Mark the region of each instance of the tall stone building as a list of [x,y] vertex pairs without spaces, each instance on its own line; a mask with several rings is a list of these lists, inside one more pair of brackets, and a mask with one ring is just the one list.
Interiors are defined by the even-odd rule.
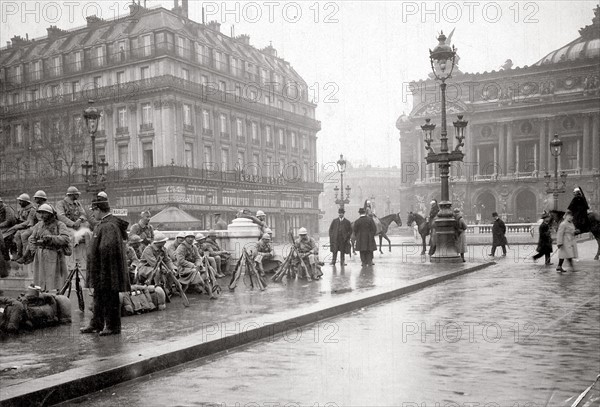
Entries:
[[316,178],[316,136],[321,124],[315,118],[315,104],[308,100],[306,83],[287,61],[279,57],[272,46],[260,49],[251,46],[247,35],[232,37],[222,34],[217,22],[202,24],[189,20],[186,1],[171,10],[131,4],[129,16],[107,21],[94,16],[87,18],[87,27],[70,30],[48,27],[48,37],[34,40],[15,36],[7,47],[0,50],[0,196],[9,197],[43,188],[51,193],[51,201],[60,199],[71,183],[85,190],[81,165],[84,160],[91,161],[91,142],[81,113],[91,98],[102,115],[96,138],[97,157],[107,162],[107,191],[114,206],[128,210],[130,221],[136,221],[140,210],[150,209],[153,213],[174,204],[203,221],[205,227],[211,227],[212,213],[221,212],[229,221],[237,209],[264,210],[271,225],[280,232],[307,226],[316,231],[318,223],[318,197],[323,188]]
[[[513,68],[510,60],[498,71],[471,74],[458,72],[449,80],[447,105],[449,145],[455,146],[453,123],[459,113],[469,122],[465,132],[464,163],[452,163],[450,183],[450,198],[455,206],[462,207],[468,221],[491,221],[491,212],[496,211],[511,222],[535,221],[541,212],[553,208],[553,196],[546,192],[546,172],[550,173],[553,187],[555,162],[548,145],[556,133],[564,143],[558,162],[558,171],[566,173],[566,193],[559,196],[558,208],[563,210],[569,205],[575,185],[582,187],[592,208],[600,211],[600,83],[598,71],[600,67],[600,7],[596,7],[592,24],[579,30],[580,37],[545,56],[531,66]],[[434,149],[439,152],[440,106],[440,88],[432,79],[411,83],[414,107],[409,116],[401,115],[395,124],[400,131],[402,169],[402,207],[428,212],[430,199],[440,196],[439,170],[436,165],[427,165],[425,161],[426,152],[421,127],[427,117],[437,124]]]

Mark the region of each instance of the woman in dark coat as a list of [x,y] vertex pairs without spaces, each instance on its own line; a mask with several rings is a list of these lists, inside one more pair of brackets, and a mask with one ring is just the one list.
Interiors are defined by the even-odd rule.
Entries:
[[121,333],[121,318],[119,296],[119,292],[131,291],[127,263],[125,240],[127,240],[127,229],[128,223],[110,214],[110,208],[107,198],[97,197],[92,203],[92,211],[95,218],[99,222],[95,227],[88,254],[88,280],[94,291],[93,316],[88,326],[81,329],[81,333],[90,333],[99,332],[101,336]]
[[374,222],[370,217],[366,216],[366,212],[364,208],[360,208],[359,211],[360,217],[353,223],[353,231],[356,239],[355,248],[360,252],[361,262],[362,266],[366,266],[373,265],[373,253],[377,248],[375,240],[375,236],[377,228]]
[[542,218],[543,222],[540,224],[539,231],[539,237],[537,249],[537,254],[532,257],[534,261],[545,255],[545,265],[551,265],[550,258],[553,251],[552,246],[552,240],[550,224],[550,215],[545,213]]

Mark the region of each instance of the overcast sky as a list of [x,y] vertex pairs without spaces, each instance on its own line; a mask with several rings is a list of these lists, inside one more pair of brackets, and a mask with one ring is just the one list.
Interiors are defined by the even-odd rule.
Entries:
[[[410,113],[412,105],[403,85],[413,80],[425,79],[430,71],[428,50],[436,45],[439,30],[448,33],[455,28],[452,42],[459,50],[461,71],[478,72],[497,70],[509,57],[516,66],[531,65],[550,52],[577,38],[579,28],[591,24],[596,1],[459,1],[455,2],[361,1],[328,2],[300,1],[213,2],[190,0],[189,17],[200,23],[204,4],[207,19],[222,22],[221,31],[229,36],[233,24],[236,35],[249,34],[251,45],[261,48],[272,42],[281,57],[289,61],[310,86],[318,102],[317,117],[322,123],[322,129],[318,134],[318,159],[320,163],[336,161],[341,153],[354,164],[366,163],[375,166],[399,166],[400,151],[395,121],[402,112]],[[3,46],[12,36],[29,34],[29,38],[43,37],[51,24],[66,29],[85,25],[85,16],[97,14],[104,19],[126,14],[128,1],[104,0],[99,2],[85,1],[17,1],[1,0],[0,36]],[[161,5],[170,9],[174,5],[172,0],[147,0],[147,7]]]

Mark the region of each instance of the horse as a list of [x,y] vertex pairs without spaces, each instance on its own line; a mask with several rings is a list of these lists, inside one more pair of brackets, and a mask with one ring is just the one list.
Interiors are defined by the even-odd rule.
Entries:
[[407,224],[410,226],[415,222],[418,228],[418,231],[422,239],[422,255],[426,254],[426,238],[430,233],[429,222],[421,214],[415,213],[411,211],[408,216]]
[[[597,243],[598,247],[594,260],[600,260],[600,215],[595,212],[589,212],[588,216],[590,227],[590,231],[594,237]],[[564,216],[565,212],[556,210],[549,211],[551,220],[550,223],[551,227],[555,230],[557,229]]]
[[[387,240],[389,247],[389,252],[391,252],[391,242],[387,235],[388,228],[391,223],[394,222],[400,227],[402,226],[402,222],[399,213],[395,213],[393,214],[387,215],[381,218],[378,218],[381,224],[381,231],[376,231],[376,236],[379,236],[379,251],[382,255],[383,253],[381,249],[383,237]],[[353,232],[351,236],[352,252],[355,256],[356,253],[355,248],[355,244],[356,238]],[[352,222],[352,227],[354,226],[354,222]]]

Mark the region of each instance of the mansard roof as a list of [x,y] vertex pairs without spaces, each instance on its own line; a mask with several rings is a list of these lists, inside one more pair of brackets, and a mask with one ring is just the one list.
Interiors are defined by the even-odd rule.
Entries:
[[270,69],[292,80],[305,84],[301,76],[291,67],[290,63],[276,56],[273,48],[268,46],[266,50],[260,50],[248,44],[248,36],[230,37],[220,32],[215,25],[198,23],[173,11],[160,7],[152,9],[145,9],[132,15],[111,20],[103,20],[96,17],[88,17],[88,26],[69,30],[62,30],[52,25],[48,30],[49,36],[37,39],[24,39],[17,36],[13,37],[12,45],[0,49],[0,66],[4,67],[46,58],[80,49],[89,48],[100,44],[113,42],[122,39],[134,37],[147,33],[167,30],[186,37],[192,40],[244,60],[250,64]]

